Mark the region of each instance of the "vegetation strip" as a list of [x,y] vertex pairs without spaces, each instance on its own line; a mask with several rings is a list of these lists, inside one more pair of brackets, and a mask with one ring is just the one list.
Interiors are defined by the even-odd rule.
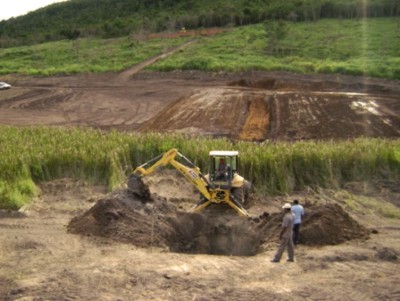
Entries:
[[86,128],[24,127],[0,126],[0,208],[18,209],[28,202],[38,193],[36,184],[43,181],[66,177],[83,179],[93,183],[107,184],[110,190],[124,183],[132,168],[173,147],[177,148],[205,172],[208,165],[208,151],[213,150],[238,150],[241,155],[241,174],[254,183],[257,193],[280,194],[288,193],[307,187],[337,188],[347,181],[390,180],[398,181],[400,174],[400,141],[396,140],[364,138],[340,141],[305,141],[292,143],[284,142],[273,143],[267,141],[261,144],[223,139],[215,139],[204,137],[189,137],[178,134],[162,134],[150,133],[146,134],[107,132]]

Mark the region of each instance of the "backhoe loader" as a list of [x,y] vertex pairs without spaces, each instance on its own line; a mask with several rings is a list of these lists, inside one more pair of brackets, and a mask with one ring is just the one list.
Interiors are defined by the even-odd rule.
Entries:
[[200,201],[190,210],[193,212],[198,212],[213,203],[226,203],[236,211],[240,216],[250,216],[243,206],[251,189],[251,183],[238,174],[239,156],[238,151],[210,151],[209,155],[210,161],[210,173],[206,175],[202,174],[199,167],[195,166],[190,160],[180,153],[177,149],[173,148],[162,154],[137,167],[130,175],[128,181],[128,189],[140,197],[147,198],[151,195],[149,189],[144,183],[142,178],[154,172],[160,167],[170,164],[182,174],[200,193]]

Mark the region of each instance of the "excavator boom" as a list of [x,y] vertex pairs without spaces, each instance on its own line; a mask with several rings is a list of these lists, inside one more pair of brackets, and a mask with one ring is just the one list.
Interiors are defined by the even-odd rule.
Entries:
[[[131,174],[128,181],[128,188],[136,194],[142,197],[148,197],[149,195],[148,187],[143,182],[141,178],[152,173],[159,167],[171,164],[175,168],[194,186],[195,186],[206,199],[210,199],[211,197],[210,193],[207,187],[211,185],[202,173],[201,173],[199,168],[194,165],[191,161],[175,149],[171,149],[163,154],[152,159],[138,167]],[[183,164],[175,160],[177,156],[185,161],[186,165]]]

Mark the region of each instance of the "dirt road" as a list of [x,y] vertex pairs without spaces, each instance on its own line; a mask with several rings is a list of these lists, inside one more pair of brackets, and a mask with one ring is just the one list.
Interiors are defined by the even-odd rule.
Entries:
[[400,85],[398,81],[392,81],[339,76],[308,76],[285,73],[275,73],[255,72],[231,74],[223,73],[183,72],[158,73],[136,72],[135,67],[120,74],[97,74],[41,78],[9,76],[8,80],[14,85],[12,89],[0,91],[0,124],[25,125],[36,125],[89,126],[104,129],[112,128],[131,131],[179,132],[198,135],[224,136],[237,139],[261,141],[267,139],[279,140],[330,139],[352,138],[361,136],[396,138],[400,136]]
[[[169,252],[166,248],[154,247],[141,248],[129,243],[119,243],[109,239],[95,236],[84,236],[68,233],[66,228],[71,219],[81,214],[95,204],[97,200],[105,196],[105,188],[92,186],[68,178],[41,184],[42,196],[19,212],[0,212],[0,300],[214,300],[400,300],[399,265],[400,229],[398,220],[384,218],[371,211],[350,211],[351,215],[360,223],[374,232],[369,239],[352,240],[338,245],[314,247],[305,245],[296,246],[296,263],[283,262],[277,264],[269,262],[277,248],[275,243],[266,244],[256,256],[229,256],[198,254],[194,255]],[[160,193],[164,192],[168,200],[184,207],[188,199],[178,199],[167,196],[174,195],[175,189],[186,190],[175,178],[169,178],[169,190],[161,185],[155,185]],[[324,194],[296,195],[303,201],[309,202],[316,199],[340,203],[341,197],[337,192],[324,191]],[[273,213],[285,199],[266,199],[249,209],[252,213],[265,210]],[[154,177],[152,183],[165,183],[165,179]]]

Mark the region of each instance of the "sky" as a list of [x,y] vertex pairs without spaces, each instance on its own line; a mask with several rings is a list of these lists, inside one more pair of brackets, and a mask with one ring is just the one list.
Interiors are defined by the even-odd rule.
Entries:
[[67,0],[10,0],[0,0],[0,20],[6,20],[12,17],[16,17],[22,15],[53,3],[65,1]]

